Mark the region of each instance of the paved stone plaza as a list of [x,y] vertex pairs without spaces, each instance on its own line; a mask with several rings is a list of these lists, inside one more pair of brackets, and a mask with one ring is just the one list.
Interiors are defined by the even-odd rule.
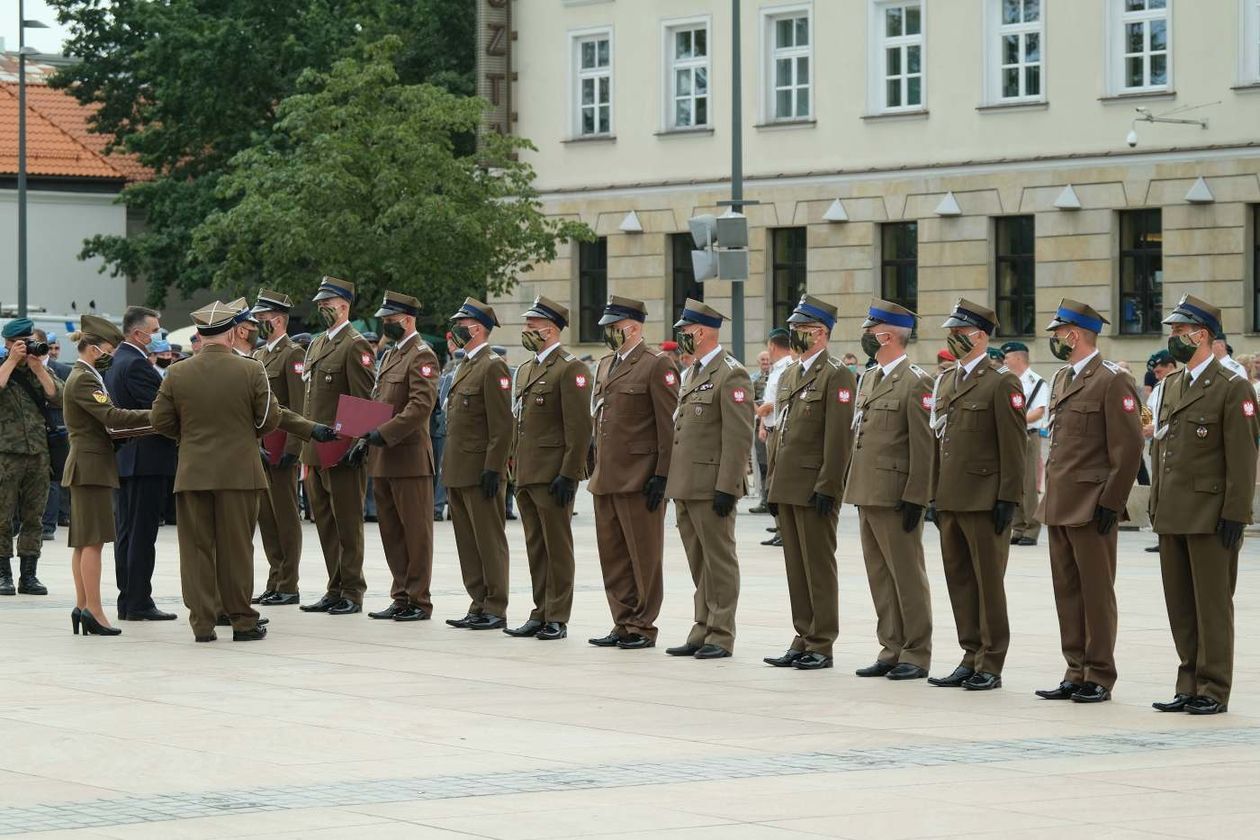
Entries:
[[[597,650],[584,640],[608,631],[589,501],[583,492],[575,525],[579,550],[578,589],[569,639],[551,643],[448,628],[442,621],[466,610],[449,522],[437,526],[434,621],[407,625],[300,613],[295,607],[269,608],[272,635],[262,643],[194,645],[180,601],[174,528],[162,529],[155,592],[159,607],[181,614],[174,624],[125,624],[121,639],[72,637],[68,614],[73,602],[64,530],[48,548],[40,572],[52,596],[5,598],[0,605],[0,835],[99,838],[299,837],[558,838],[903,838],[987,835],[996,838],[1242,837],[1260,820],[1260,541],[1244,546],[1240,574],[1235,688],[1229,714],[1212,718],[1157,714],[1148,703],[1171,697],[1176,664],[1149,532],[1120,534],[1120,616],[1117,699],[1099,707],[1041,701],[1031,691],[1056,685],[1062,672],[1045,545],[1013,550],[1007,581],[1013,637],[1002,690],[986,694],[852,676],[875,657],[874,622],[850,506],[841,513],[841,633],[834,671],[806,673],[765,667],[760,657],[780,653],[792,636],[781,554],[759,544],[770,517],[741,514],[739,525],[743,579],[735,657],[713,662],[671,659],[662,648],[682,641],[690,624],[692,589],[681,544],[668,535],[666,597],[658,648],[648,651]],[[936,620],[934,673],[947,672],[959,658],[933,529],[929,525],[928,558]],[[528,614],[529,584],[519,523],[511,522],[513,623]],[[367,525],[369,609],[386,604],[387,574],[375,525]],[[313,527],[307,524],[302,589],[307,601],[317,598],[325,578]]]

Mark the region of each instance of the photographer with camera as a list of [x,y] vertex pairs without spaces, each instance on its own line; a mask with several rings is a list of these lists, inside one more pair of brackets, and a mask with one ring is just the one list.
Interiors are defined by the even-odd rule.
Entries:
[[0,364],[0,595],[15,595],[12,572],[13,518],[15,510],[21,524],[16,546],[20,564],[17,593],[46,596],[47,590],[35,576],[42,545],[42,516],[47,500],[50,477],[49,432],[49,408],[61,406],[62,383],[48,371],[42,360],[48,354],[48,344],[33,339],[34,325],[29,319],[21,318],[7,322],[2,331],[5,355]]

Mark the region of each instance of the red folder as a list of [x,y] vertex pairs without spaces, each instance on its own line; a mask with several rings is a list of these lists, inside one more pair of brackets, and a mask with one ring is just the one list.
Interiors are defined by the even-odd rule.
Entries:
[[261,437],[261,444],[268,454],[268,464],[272,466],[277,466],[282,458],[287,442],[288,433],[281,429],[277,429]]
[[340,437],[336,440],[328,443],[316,443],[316,449],[322,467],[327,468],[334,466],[344,455],[356,439],[365,436],[393,417],[393,406],[386,403],[344,395],[340,395],[336,419],[333,427]]

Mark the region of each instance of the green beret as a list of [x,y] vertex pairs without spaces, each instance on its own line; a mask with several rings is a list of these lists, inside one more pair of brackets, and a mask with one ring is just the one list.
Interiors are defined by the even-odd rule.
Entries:
[[768,340],[779,338],[782,339],[788,339],[790,335],[787,329],[781,328],[774,328],[768,332]]
[[34,333],[34,324],[29,318],[18,318],[10,321],[3,327],[2,334],[4,339],[13,339],[30,336]]
[[1021,352],[1028,353],[1029,349],[1026,344],[1018,341],[1010,341],[1001,345],[1001,352],[1004,354],[1014,352]]
[[1004,360],[1004,352],[997,348],[991,346],[987,348],[987,355],[996,361],[1001,362]]

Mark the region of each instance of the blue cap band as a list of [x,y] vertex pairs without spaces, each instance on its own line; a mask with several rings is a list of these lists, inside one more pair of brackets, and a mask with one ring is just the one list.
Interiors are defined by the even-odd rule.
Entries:
[[796,307],[796,311],[809,316],[820,322],[825,324],[830,330],[835,326],[835,318],[825,311],[802,300]]
[[322,292],[326,291],[331,292],[353,303],[354,299],[353,293],[346,289],[328,282],[322,282],[318,291]]
[[1204,326],[1212,331],[1214,336],[1221,332],[1220,325],[1217,319],[1204,310],[1194,305],[1187,302],[1182,302],[1177,305],[1176,309],[1184,310],[1200,319]]
[[1068,323],[1075,324],[1096,333],[1102,333],[1103,323],[1100,319],[1096,319],[1075,311],[1060,307],[1056,313],[1056,319]]
[[891,312],[872,307],[868,311],[868,318],[884,323],[895,326],[913,329],[915,326],[915,320],[913,316]]
[[493,320],[484,312],[474,307],[464,305],[456,313],[452,320],[467,318],[473,319],[485,326],[487,330],[492,330],[495,325]]
[[681,315],[681,319],[712,328],[720,329],[722,321],[721,317],[714,317],[691,309],[683,308]]
[[613,304],[607,304],[604,310],[604,315],[616,315],[620,319],[629,318],[641,322],[645,322],[646,318],[646,314],[636,309]]
[[562,329],[567,326],[567,320],[554,310],[541,302],[536,302],[531,305],[530,310],[526,313],[526,317],[531,317],[530,312],[538,313],[537,315],[555,323]]

